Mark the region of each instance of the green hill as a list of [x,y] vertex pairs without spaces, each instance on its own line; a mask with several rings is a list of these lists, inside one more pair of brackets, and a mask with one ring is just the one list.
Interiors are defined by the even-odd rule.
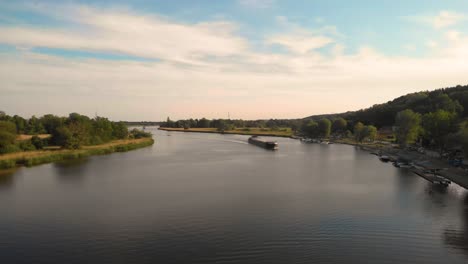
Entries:
[[446,110],[453,112],[457,112],[461,118],[468,118],[468,85],[464,86],[458,86],[454,87],[439,89],[438,90],[413,93],[402,96],[383,104],[377,104],[369,108],[360,110],[337,114],[319,115],[310,116],[304,119],[310,119],[317,120],[325,117],[331,119],[338,117],[342,117],[351,122],[355,122],[359,121],[379,127],[394,125],[396,114],[402,110],[409,109],[422,114],[433,112],[439,109]]

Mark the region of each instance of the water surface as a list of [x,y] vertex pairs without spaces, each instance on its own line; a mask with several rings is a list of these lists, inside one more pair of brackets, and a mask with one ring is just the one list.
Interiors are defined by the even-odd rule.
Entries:
[[379,161],[376,157],[351,146],[304,144],[292,139],[277,139],[281,150],[274,152],[247,144],[247,136],[168,132],[153,130],[157,142],[153,147],[66,163],[48,164],[32,168],[26,168],[0,176],[0,259],[2,263],[468,263],[468,199],[465,190],[456,185],[444,190],[435,188],[419,177],[409,172]]

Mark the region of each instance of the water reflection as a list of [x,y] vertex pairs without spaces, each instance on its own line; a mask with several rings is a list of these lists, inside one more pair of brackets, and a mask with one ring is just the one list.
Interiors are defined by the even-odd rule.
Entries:
[[461,211],[460,215],[461,219],[460,224],[460,228],[449,227],[445,229],[444,234],[444,240],[445,244],[453,248],[461,250],[468,257],[468,194],[466,194],[461,204]]
[[420,178],[408,169],[402,169],[398,169],[397,172],[398,178],[397,176],[398,182],[398,186],[399,190],[406,190],[404,191],[412,190],[417,184]]
[[87,168],[86,164],[88,161],[87,157],[82,159],[70,160],[57,162],[53,164],[53,168],[57,171],[56,175],[59,180],[66,182],[71,182],[80,181],[85,178],[87,172]]
[[[270,152],[246,144],[247,136],[179,133],[169,137],[166,132],[154,131],[158,141],[152,148],[69,162],[63,162],[24,169],[13,178],[6,178],[6,186],[14,186],[1,193],[0,206],[0,253],[3,263],[112,263],[116,262],[149,263],[407,263],[466,263],[466,257],[457,250],[448,251],[446,247],[462,249],[467,254],[468,223],[467,200],[456,188],[438,189],[419,177],[407,171],[379,161],[377,157],[349,146],[305,144],[289,139],[276,139],[280,144],[279,152]],[[460,214],[460,202],[464,197],[463,214]]]
[[10,169],[8,170],[0,170],[0,187],[1,189],[5,188],[9,188],[13,186],[14,182],[14,175],[17,170],[18,169]]

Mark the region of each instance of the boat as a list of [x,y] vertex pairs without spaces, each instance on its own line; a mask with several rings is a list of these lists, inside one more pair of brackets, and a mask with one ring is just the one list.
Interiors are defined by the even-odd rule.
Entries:
[[435,175],[435,180],[434,178],[433,184],[440,185],[446,187],[448,187],[451,183],[451,181],[439,175]]
[[383,155],[378,158],[383,162],[389,162],[390,161],[390,157],[385,155]]
[[277,150],[278,148],[278,143],[273,141],[268,141],[260,139],[258,136],[253,136],[248,139],[248,141],[249,143],[257,146],[262,147],[266,149],[273,150]]
[[412,165],[406,162],[397,161],[393,163],[394,166],[398,168],[412,168]]

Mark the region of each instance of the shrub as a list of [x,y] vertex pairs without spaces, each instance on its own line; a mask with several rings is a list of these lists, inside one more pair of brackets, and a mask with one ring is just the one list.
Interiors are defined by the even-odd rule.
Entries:
[[23,150],[24,151],[29,151],[36,150],[35,146],[31,143],[31,140],[26,140],[24,141],[20,141],[18,144],[19,149]]
[[152,134],[151,133],[136,129],[133,129],[130,133],[131,136],[136,139],[144,138],[148,138],[152,136]]
[[37,149],[43,149],[44,145],[44,140],[42,139],[36,135],[34,135],[31,139],[31,144]]

